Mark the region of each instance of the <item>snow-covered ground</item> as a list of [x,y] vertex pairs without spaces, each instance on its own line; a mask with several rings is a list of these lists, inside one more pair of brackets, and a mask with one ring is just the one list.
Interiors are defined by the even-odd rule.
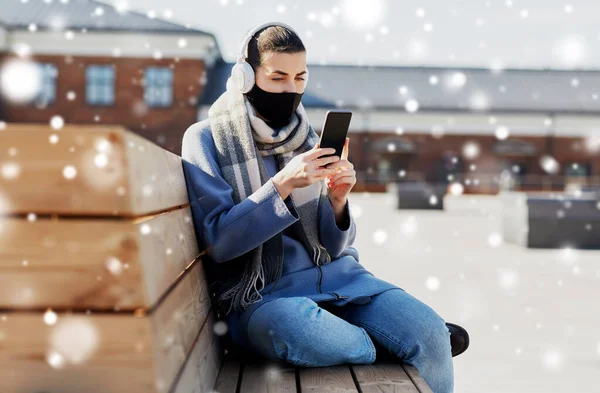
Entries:
[[376,276],[398,285],[436,310],[446,321],[460,324],[470,332],[472,346],[463,354],[454,359],[456,393],[599,393],[600,387],[600,251],[558,250],[533,250],[502,242],[501,209],[495,197],[464,197],[448,199],[446,211],[397,210],[394,194],[378,194],[352,193],[349,199],[357,224],[357,238],[354,245],[358,249],[361,263]]

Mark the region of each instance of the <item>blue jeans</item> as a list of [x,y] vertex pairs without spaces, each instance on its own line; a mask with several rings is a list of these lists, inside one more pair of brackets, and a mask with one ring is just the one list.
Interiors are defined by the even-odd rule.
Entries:
[[379,351],[385,351],[417,369],[434,393],[452,393],[454,382],[450,340],[450,333],[443,319],[431,308],[401,289],[392,289],[376,295],[366,304],[349,303],[339,307],[322,302],[318,304],[306,297],[295,297],[279,298],[261,305],[253,312],[246,327],[240,325],[237,329],[246,329],[250,343],[237,343],[269,359],[306,367],[322,367],[348,363],[359,364],[373,364]]

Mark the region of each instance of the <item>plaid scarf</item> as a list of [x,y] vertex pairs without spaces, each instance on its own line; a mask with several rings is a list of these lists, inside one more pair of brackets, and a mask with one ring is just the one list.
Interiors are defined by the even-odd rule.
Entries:
[[[295,156],[313,148],[320,138],[309,124],[304,107],[301,103],[287,126],[281,128],[270,138],[251,125],[251,121],[262,121],[249,114],[249,110],[254,110],[244,95],[229,88],[216,101],[210,108],[208,113],[217,154],[217,161],[225,180],[233,188],[233,198],[235,205],[249,197],[270,179],[261,156],[273,155],[279,172]],[[221,294],[218,300],[222,302],[229,300],[231,304],[226,314],[232,310],[241,310],[263,299],[259,292],[270,282],[278,280],[271,290],[275,289],[283,270],[283,235],[279,233],[247,254],[250,260],[244,262],[243,273]],[[318,234],[318,224],[319,210],[326,201],[327,193],[325,184],[322,180],[307,187],[294,189],[290,196],[291,202],[298,213],[300,219],[292,225],[317,266],[331,262],[331,257],[320,242]]]

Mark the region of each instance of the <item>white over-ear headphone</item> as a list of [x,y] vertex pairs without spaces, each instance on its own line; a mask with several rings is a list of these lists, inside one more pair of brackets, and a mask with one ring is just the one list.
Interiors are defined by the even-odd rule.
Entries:
[[251,65],[247,62],[248,58],[248,45],[256,33],[267,27],[274,26],[280,26],[285,28],[296,34],[297,34],[290,26],[279,22],[269,22],[257,26],[249,31],[242,41],[237,61],[233,67],[231,73],[231,78],[235,89],[237,89],[242,93],[247,93],[251,90],[255,83],[255,74]]

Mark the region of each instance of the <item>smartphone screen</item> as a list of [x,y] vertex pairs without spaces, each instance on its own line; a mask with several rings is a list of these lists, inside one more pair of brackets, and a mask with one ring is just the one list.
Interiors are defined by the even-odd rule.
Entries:
[[327,112],[322,132],[321,131],[320,144],[320,148],[334,148],[336,151],[335,155],[341,158],[342,151],[348,131],[352,115],[351,111],[332,110]]

